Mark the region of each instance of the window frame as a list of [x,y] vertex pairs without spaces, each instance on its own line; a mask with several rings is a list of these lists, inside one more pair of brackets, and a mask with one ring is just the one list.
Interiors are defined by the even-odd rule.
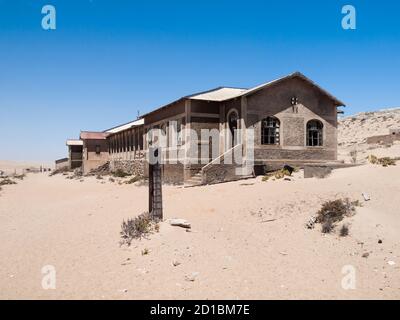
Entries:
[[[262,119],[261,122],[261,145],[270,146],[279,146],[281,141],[281,134],[280,128],[281,130],[281,124],[280,120],[276,117],[272,116],[268,116],[268,117]],[[273,121],[271,125],[269,125],[268,121]],[[265,135],[265,131],[266,129],[267,133]],[[272,141],[272,138],[274,142],[270,142]]]
[[[324,127],[323,122],[317,119],[310,119],[306,124],[306,146],[314,148],[315,147],[323,147],[324,145]],[[314,122],[316,126],[312,127],[311,127]]]

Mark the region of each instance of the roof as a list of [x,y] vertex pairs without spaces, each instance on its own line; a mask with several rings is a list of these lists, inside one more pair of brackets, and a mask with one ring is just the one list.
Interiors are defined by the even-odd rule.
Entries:
[[248,90],[246,89],[239,88],[223,87],[219,87],[208,91],[197,94],[191,95],[192,96],[187,96],[187,98],[195,100],[217,101],[222,101],[230,99],[238,96],[246,92]]
[[70,159],[66,158],[63,158],[55,160],[55,163],[59,164],[58,163],[66,162]]
[[139,126],[144,124],[144,119],[137,119],[139,120],[132,121],[107,130],[104,131],[111,134],[112,134],[120,132],[133,127]]
[[194,100],[214,101],[219,102],[225,101],[244,96],[250,95],[258,91],[272,86],[283,81],[294,78],[300,78],[313,86],[319,90],[328,97],[338,106],[346,106],[343,102],[339,100],[306,76],[299,72],[295,72],[288,75],[259,85],[249,89],[226,87],[219,87],[207,91],[186,96],[176,100],[152,111],[142,116],[142,118],[162,109],[169,107],[173,104],[187,99]]
[[81,131],[80,138],[80,139],[85,140],[105,140],[109,134],[105,132],[97,132]]
[[83,145],[83,141],[81,140],[73,139],[69,139],[66,141],[66,145],[69,146],[78,146]]

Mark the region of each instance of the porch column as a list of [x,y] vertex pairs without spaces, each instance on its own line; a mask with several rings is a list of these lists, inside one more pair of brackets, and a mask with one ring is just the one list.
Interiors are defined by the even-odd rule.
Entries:
[[190,146],[190,140],[191,116],[191,100],[189,99],[188,98],[185,102],[185,148],[184,146],[185,152],[185,163],[186,163],[188,158]]
[[226,121],[225,114],[225,104],[221,104],[220,107],[220,121],[219,128],[220,132],[219,147],[219,155],[222,155],[225,151],[225,125]]
[[247,122],[248,124],[247,117],[247,99],[245,96],[241,98],[241,109],[240,114],[241,112],[240,123],[241,141],[243,148],[242,146],[243,152],[243,157],[246,158],[247,150],[247,134],[246,136],[247,128]]

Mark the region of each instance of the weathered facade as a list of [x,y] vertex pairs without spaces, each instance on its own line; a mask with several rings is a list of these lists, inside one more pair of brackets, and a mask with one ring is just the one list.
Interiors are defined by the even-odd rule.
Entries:
[[[113,169],[120,167],[136,174],[146,174],[145,156],[149,146],[155,144],[154,129],[158,129],[167,136],[162,153],[165,163],[163,167],[164,181],[172,183],[188,183],[193,184],[222,182],[243,178],[257,171],[269,170],[285,164],[301,165],[305,163],[319,163],[337,160],[337,119],[338,107],[345,105],[300,73],[295,73],[285,77],[250,89],[232,88],[220,88],[185,97],[147,114],[142,117],[142,123],[126,127],[122,126],[108,137],[109,152]],[[241,164],[230,163],[225,159],[232,158],[238,150],[241,155]],[[202,129],[214,130],[215,136],[201,136]],[[242,174],[238,174],[238,167],[248,167],[252,167]],[[193,139],[189,132],[196,132],[199,139]],[[255,158],[250,159],[250,146]],[[204,150],[210,151],[206,156]]]
[[93,169],[95,169],[109,161],[109,152],[107,140],[108,133],[102,132],[92,132],[82,131],[79,139],[83,141],[82,150],[82,170],[84,174],[88,173]]
[[84,141],[80,140],[68,139],[70,140],[67,140],[66,144],[68,148],[68,167],[69,169],[73,169],[78,168],[82,166],[83,154],[83,142]]
[[143,128],[144,120],[140,119],[106,131],[108,134],[107,142],[109,150],[110,167],[111,171],[121,170],[125,172],[139,176],[145,176],[145,153],[143,145],[143,137],[144,133]]

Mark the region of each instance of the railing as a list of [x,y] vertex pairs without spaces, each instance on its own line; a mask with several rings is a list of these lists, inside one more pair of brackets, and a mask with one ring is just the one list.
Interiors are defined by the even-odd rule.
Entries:
[[243,146],[242,144],[238,144],[225,152],[221,155],[210,162],[201,169],[202,175],[203,173],[203,172],[213,165],[217,164],[221,164],[224,160],[227,155],[231,153],[235,154],[234,151],[239,148],[242,148]]

